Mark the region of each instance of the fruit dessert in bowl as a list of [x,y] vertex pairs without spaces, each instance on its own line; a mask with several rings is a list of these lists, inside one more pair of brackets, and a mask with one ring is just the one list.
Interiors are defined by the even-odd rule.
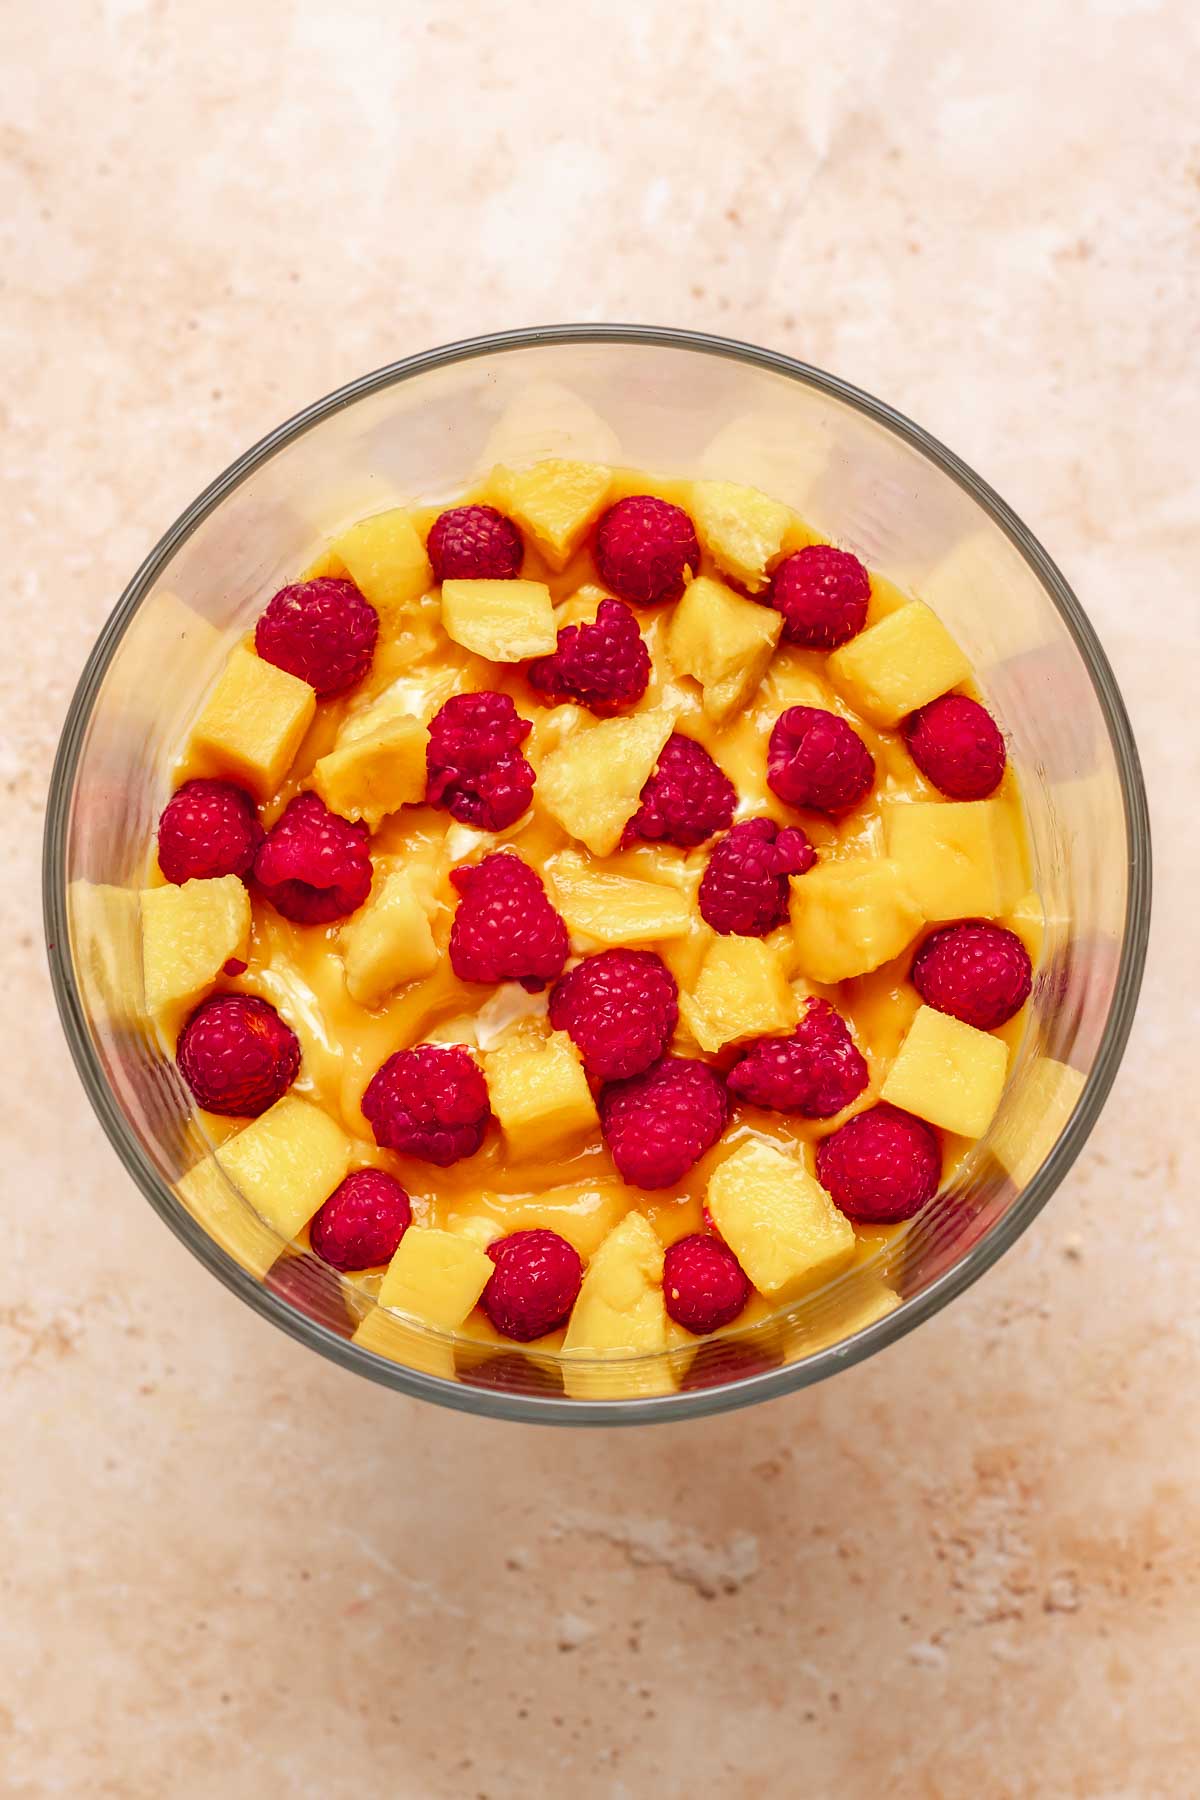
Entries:
[[668,1417],[781,1392],[886,1343],[971,1279],[1032,1216],[1079,1145],[1111,1077],[1136,991],[1147,906],[1137,761],[1102,659],[1053,568],[947,454],[864,398],[769,354],[673,334],[584,329],[480,342],[386,371],[286,426],[196,504],[134,583],[75,700],[51,797],[47,897],[63,1013],[94,1102],[154,1203],[215,1271],[297,1335],[376,1378],[461,1406],[513,1416],[597,1420]]

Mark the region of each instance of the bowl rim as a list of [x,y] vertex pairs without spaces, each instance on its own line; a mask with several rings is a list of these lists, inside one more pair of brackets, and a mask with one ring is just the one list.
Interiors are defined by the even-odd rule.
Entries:
[[[907,1334],[976,1282],[1023,1235],[1080,1154],[1112,1086],[1134,1018],[1148,943],[1152,881],[1150,825],[1143,774],[1128,715],[1106,655],[1074,591],[1040,542],[992,488],[939,440],[900,412],[843,379],[777,351],[700,331],[663,326],[617,323],[570,323],[499,331],[441,345],[394,361],[351,381],[297,412],[236,458],[173,522],[132,576],[96,640],[68,705],[49,786],[43,844],[43,914],[51,979],[59,1016],[84,1090],[118,1157],[159,1216],[217,1278],[273,1324],[338,1364],[388,1387],[462,1411],[525,1423],[604,1425],[667,1422],[710,1415],[782,1396],[864,1360]],[[738,361],[782,375],[853,408],[912,446],[969,495],[1011,542],[1054,603],[1087,668],[1105,720],[1120,780],[1128,847],[1128,896],[1116,985],[1097,1051],[1078,1102],[1058,1140],[1011,1208],[957,1263],[883,1319],[802,1360],[711,1388],[608,1400],[508,1393],[427,1374],[360,1348],[293,1308],[240,1266],[181,1206],[131,1132],[94,1047],[75,980],[69,946],[65,851],[70,802],[86,732],[100,684],[135,613],[167,562],[223,500],[273,455],[338,411],[376,392],[449,364],[541,346],[608,344],[682,350]]]

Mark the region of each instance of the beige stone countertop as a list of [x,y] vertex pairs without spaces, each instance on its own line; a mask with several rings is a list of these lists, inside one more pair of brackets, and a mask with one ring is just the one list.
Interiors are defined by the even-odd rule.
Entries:
[[[213,0],[11,0],[3,15],[4,651],[1,686],[4,1253],[0,1261],[0,1790],[6,1797],[600,1800],[777,1794],[816,1800],[1191,1800],[1200,1790],[1196,1116],[1200,489],[1196,434],[1200,209],[1194,10],[1187,0],[994,0],[971,7],[862,0],[455,5]],[[1018,1246],[962,1299],[877,1359],[790,1400],[693,1426],[574,1434],[475,1422],[358,1382],[268,1327],[203,1272],[134,1192],[83,1099],[52,1008],[39,923],[40,820],[54,743],[81,663],[128,576],[175,514],[240,450],[312,397],[403,353],[495,327],[569,319],[681,323],[765,343],[837,372],[913,415],[990,478],[1058,558],[1096,622],[1131,709],[1149,779],[1159,858],[1155,931],[1139,1020],[1104,1118],[1063,1189]]]

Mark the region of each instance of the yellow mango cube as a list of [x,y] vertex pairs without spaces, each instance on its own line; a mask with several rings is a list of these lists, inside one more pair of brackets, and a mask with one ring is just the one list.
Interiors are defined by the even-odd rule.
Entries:
[[230,875],[214,879],[193,879],[183,883],[144,890],[140,895],[142,958],[146,1008],[153,1015],[173,1006],[186,1006],[198,1000],[215,982],[227,960],[247,958],[252,913],[247,889],[238,876]]
[[1051,1058],[1038,1057],[1014,1086],[996,1130],[992,1148],[997,1160],[1006,1168],[1018,1189],[1026,1186],[1059,1139],[1085,1087],[1085,1077],[1079,1070]]
[[221,1168],[258,1214],[286,1240],[293,1239],[348,1173],[352,1146],[339,1125],[316,1105],[293,1095],[286,1095],[221,1146],[215,1156]]
[[412,1226],[406,1232],[387,1269],[379,1291],[379,1304],[444,1330],[453,1330],[462,1324],[475,1307],[495,1268],[486,1251],[469,1237],[439,1229]]
[[261,1279],[276,1261],[280,1253],[280,1237],[245,1203],[216,1155],[210,1155],[192,1168],[177,1184],[176,1192],[186,1208],[206,1232],[244,1269]]
[[375,1306],[362,1320],[352,1336],[354,1344],[386,1359],[448,1381],[457,1379],[455,1347],[400,1319],[382,1306]]
[[1007,1074],[1008,1050],[1003,1040],[923,1004],[917,1012],[881,1089],[881,1099],[948,1131],[973,1139],[984,1135],[998,1107]]
[[261,801],[274,795],[291,764],[314,716],[317,697],[309,684],[259,658],[245,643],[234,648],[194,727],[191,738],[192,750],[207,772],[243,784]]
[[441,587],[441,621],[448,636],[461,646],[493,662],[512,663],[552,653],[556,647],[557,633],[550,590],[543,582],[521,580],[447,580]]
[[629,1210],[629,1194],[623,1183],[612,1177],[557,1185],[537,1193],[515,1194],[485,1192],[468,1204],[473,1210],[449,1215],[449,1229],[476,1231],[484,1245],[497,1236],[528,1229],[551,1229],[571,1244],[585,1261],[593,1257],[601,1244]]
[[939,619],[922,601],[911,601],[881,619],[828,657],[827,671],[836,688],[862,716],[878,726],[892,727],[908,714],[968,679],[972,671],[964,653]]
[[611,484],[611,470],[596,464],[562,459],[548,459],[520,472],[497,467],[491,480],[504,509],[532,538],[549,566],[556,571],[563,569],[606,503]]
[[347,579],[349,573],[345,565],[330,545],[326,545],[301,572],[299,580],[303,582],[324,578]]
[[854,1230],[827,1193],[796,1157],[759,1139],[742,1144],[713,1171],[707,1186],[706,1203],[717,1229],[732,1250],[755,1288],[768,1299],[783,1302],[831,1280],[853,1261],[856,1245]]
[[794,1361],[827,1347],[841,1342],[896,1310],[901,1304],[899,1296],[877,1275],[867,1272],[857,1273],[848,1280],[845,1293],[834,1292],[827,1307],[823,1306],[819,1318],[814,1321],[808,1334],[799,1339],[795,1355],[789,1354],[785,1360]]
[[597,1110],[578,1055],[566,1032],[555,1031],[547,1038],[531,1032],[517,1034],[483,1058],[491,1105],[512,1155],[531,1158],[565,1146],[598,1128]]
[[712,1054],[727,1044],[791,1031],[797,1023],[797,1002],[779,959],[769,945],[758,939],[739,936],[718,937],[707,950],[693,992],[680,995],[680,1013],[686,1027],[702,1050]]
[[566,1331],[564,1351],[597,1354],[619,1352],[646,1353],[665,1349],[668,1322],[662,1294],[664,1248],[652,1226],[640,1212],[629,1212],[602,1243],[589,1264]]
[[891,804],[883,809],[885,841],[889,856],[902,868],[906,884],[929,923],[975,916],[992,917],[1004,912],[1007,896],[1001,882],[995,835],[1004,810],[999,801],[986,800],[969,802],[919,802]]
[[675,887],[624,875],[607,873],[576,852],[568,850],[549,858],[545,867],[551,898],[572,933],[607,945],[641,945],[687,936],[694,916],[686,897]]
[[344,961],[346,988],[351,998],[364,1007],[375,1008],[397,987],[431,974],[438,963],[438,952],[425,907],[408,869],[396,869],[379,877],[367,906],[341,929],[340,944]]
[[428,728],[418,719],[400,716],[385,721],[365,735],[340,733],[334,749],[316,762],[311,783],[330,810],[352,820],[364,820],[373,832],[384,817],[405,805],[422,803],[425,799]]
[[330,550],[379,615],[382,635],[391,636],[414,605],[432,586],[432,571],[421,536],[409,512],[397,507],[355,523],[335,541]]
[[806,874],[791,880],[790,914],[799,972],[813,982],[830,984],[868,973],[901,954],[920,928],[925,917],[900,863],[890,858],[853,858],[820,862]]
[[724,571],[738,579],[750,592],[758,592],[767,586],[769,565],[781,554],[788,531],[795,522],[790,508],[751,487],[720,481],[696,481],[692,491],[692,514],[701,542]]
[[595,856],[609,856],[616,848],[626,824],[638,807],[642,788],[653,771],[674,723],[674,714],[665,710],[651,710],[602,721],[574,732],[542,759],[534,800],[572,836],[582,841]]
[[89,1010],[96,1019],[106,1019],[113,1024],[128,1025],[137,1019],[142,1011],[140,985],[143,962],[140,896],[138,889],[88,881],[80,878],[68,884],[67,899],[72,961]]
[[745,599],[720,582],[701,576],[689,584],[670,621],[666,641],[668,658],[676,672],[693,677],[701,684],[704,715],[719,724],[745,705],[756,690],[772,658],[784,621],[774,609]]

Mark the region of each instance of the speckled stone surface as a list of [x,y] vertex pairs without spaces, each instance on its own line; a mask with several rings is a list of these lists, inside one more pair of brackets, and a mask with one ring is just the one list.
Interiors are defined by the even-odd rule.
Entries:
[[[612,4],[427,6],[81,0],[58,11],[17,0],[3,14],[3,467],[8,496],[1,718],[4,1237],[0,1274],[3,1554],[0,1558],[0,1790],[9,1797],[466,1800],[787,1795],[956,1800],[1190,1800],[1200,1789],[1195,1100],[1197,833],[1186,812],[1200,782],[1196,402],[1200,168],[1187,0],[1046,0],[1035,6]],[[371,366],[460,334],[571,317],[693,324],[780,347],[843,374],[917,417],[988,476],[1060,559],[1094,617],[1128,698],[1147,767],[1158,835],[1157,922],[1139,1024],[1101,1127],[1051,1208],[998,1268],[916,1336],[818,1390],[716,1422],[629,1435],[540,1433],[427,1410],[327,1367],[241,1308],[172,1239],[130,1187],[84,1103],[51,1007],[36,902],[41,811],[54,743],[80,665],[126,577],[172,518],[237,452],[300,405]]]

